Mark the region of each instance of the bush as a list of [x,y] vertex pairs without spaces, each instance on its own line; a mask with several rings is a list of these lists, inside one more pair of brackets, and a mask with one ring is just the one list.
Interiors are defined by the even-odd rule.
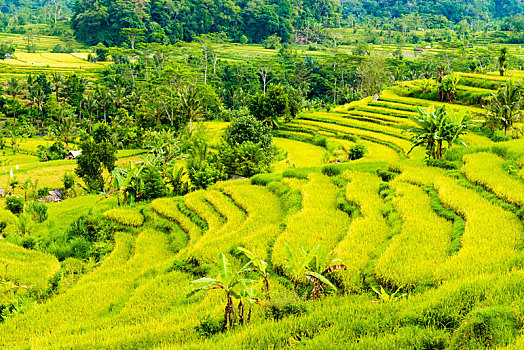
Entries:
[[195,331],[201,336],[207,338],[209,338],[219,333],[223,330],[223,321],[218,319],[213,319],[208,316],[203,320],[195,327]]
[[40,161],[44,162],[48,161],[57,160],[62,160],[68,155],[68,151],[66,151],[64,145],[59,142],[55,142],[52,146],[46,145],[38,145],[36,154]]
[[23,199],[17,196],[10,196],[6,198],[6,209],[10,211],[14,214],[19,214],[23,212],[24,207],[24,203]]
[[254,144],[258,144],[266,151],[271,151],[272,147],[272,130],[254,117],[250,115],[244,115],[234,120],[226,130],[224,134],[223,138],[229,146],[241,145],[247,142],[250,142]]
[[305,302],[301,301],[296,296],[287,294],[285,295],[275,295],[271,300],[266,302],[264,306],[265,308],[265,315],[267,319],[271,319],[277,321],[281,320],[289,316],[299,316],[304,314],[308,312]]
[[225,171],[230,177],[234,175],[249,177],[261,173],[268,172],[270,169],[272,154],[267,152],[259,145],[248,141],[236,146],[224,145],[219,149],[219,156],[220,162]]
[[166,193],[162,175],[160,173],[156,168],[151,166],[146,166],[143,170],[141,174],[141,179],[143,182],[143,189],[139,195],[141,199],[148,200],[159,198],[164,196]]
[[367,151],[367,150],[365,146],[361,144],[357,144],[357,145],[352,146],[349,151],[348,154],[349,159],[353,160],[362,159]]
[[48,217],[48,209],[46,204],[41,202],[36,202],[32,201],[34,202],[29,202],[27,205],[26,211],[31,215],[33,221],[37,222],[38,223],[44,222]]

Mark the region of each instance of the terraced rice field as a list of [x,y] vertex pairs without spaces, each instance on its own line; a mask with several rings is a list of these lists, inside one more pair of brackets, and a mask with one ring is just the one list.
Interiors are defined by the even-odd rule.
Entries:
[[[270,173],[250,179],[226,181],[182,197],[164,198],[118,209],[115,197],[101,202],[99,196],[80,197],[49,206],[50,220],[31,227],[33,233],[60,237],[78,217],[90,211],[100,215],[100,220],[117,224],[113,250],[105,261],[83,265],[87,270],[44,301],[22,305],[20,312],[0,321],[0,348],[157,348],[161,349],[286,348],[297,347],[316,349],[324,347],[370,349],[520,348],[524,340],[520,332],[524,310],[524,280],[523,259],[524,227],[521,211],[524,204],[524,148],[521,140],[495,144],[486,137],[472,133],[464,136],[468,149],[460,148],[454,170],[425,166],[423,148],[407,154],[412,145],[401,126],[418,107],[432,102],[399,96],[387,90],[378,101],[365,100],[330,113],[311,112],[279,129],[275,144],[286,153]],[[235,248],[243,246],[267,262],[272,299],[252,308],[251,325],[208,335],[201,328],[224,317],[222,289],[188,297],[193,285],[189,282],[203,276],[213,278],[219,274],[216,265],[219,254],[224,253],[236,269],[246,263],[245,259]],[[26,293],[12,288],[23,284],[40,296],[50,288],[58,272],[75,262],[60,261],[54,256],[1,239],[0,244],[0,287],[10,292],[0,305],[20,300]],[[304,299],[311,288],[305,277],[297,278],[289,272],[289,251],[298,256],[320,244],[326,244],[346,268],[326,275],[336,284],[337,292],[329,290],[318,301],[305,301],[293,293],[294,286]],[[72,171],[75,162],[34,163],[29,155],[18,155],[20,179],[31,177],[50,184],[66,170]],[[360,160],[328,164],[333,154],[358,144],[365,145],[368,151]],[[20,219],[0,210],[0,227],[20,225]],[[493,343],[479,345],[472,324],[484,330]],[[209,140],[213,140],[227,125],[215,123],[210,125]],[[119,157],[137,157],[141,150],[122,152]],[[505,338],[494,337],[500,327]],[[275,319],[274,311],[287,313]],[[27,142],[27,152],[35,145]]]

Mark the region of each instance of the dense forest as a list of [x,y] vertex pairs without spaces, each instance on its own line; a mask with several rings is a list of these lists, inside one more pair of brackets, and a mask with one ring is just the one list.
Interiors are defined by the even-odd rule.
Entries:
[[479,19],[502,18],[513,15],[522,14],[524,7],[522,1],[514,0],[461,0],[457,1],[447,0],[412,1],[404,0],[342,0],[343,11],[345,16],[353,15],[362,18],[368,16],[394,18],[416,12],[420,14],[441,15],[445,16],[449,20],[455,22],[459,22],[464,19]]
[[336,13],[340,13],[336,1],[330,0],[317,1],[307,0],[297,4],[289,0],[210,0],[206,1],[192,0],[174,1],[168,0],[135,1],[127,0],[110,1],[80,0],[75,3],[73,25],[77,39],[93,46],[100,42],[110,45],[122,44],[121,30],[125,28],[141,29],[150,42],[173,43],[180,40],[190,40],[199,34],[217,32],[225,32],[231,38],[238,41],[244,34],[250,42],[259,42],[274,34],[286,41],[290,41],[295,29],[304,29],[312,21],[328,24],[336,19]]

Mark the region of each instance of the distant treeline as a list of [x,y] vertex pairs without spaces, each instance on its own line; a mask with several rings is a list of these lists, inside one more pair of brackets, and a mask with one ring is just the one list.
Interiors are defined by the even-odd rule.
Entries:
[[181,40],[189,41],[194,37],[204,33],[224,32],[232,39],[238,41],[244,34],[250,42],[257,43],[274,34],[282,38],[283,42],[291,41],[295,30],[302,30],[316,22],[325,25],[334,24],[340,16],[340,4],[334,0],[302,0],[298,6],[296,1],[285,0],[133,0],[78,0],[75,4],[72,25],[78,40],[90,45],[95,45],[100,42],[110,46],[122,44],[126,39],[120,34],[123,28],[143,29],[144,40],[149,42],[172,43]]
[[358,18],[362,18],[368,16],[376,17],[397,18],[412,13],[418,12],[419,14],[442,15],[452,22],[458,22],[469,18],[473,20],[479,19],[484,20],[492,18],[502,18],[523,13],[524,5],[522,1],[516,0],[341,0],[344,16],[348,16],[352,15]]

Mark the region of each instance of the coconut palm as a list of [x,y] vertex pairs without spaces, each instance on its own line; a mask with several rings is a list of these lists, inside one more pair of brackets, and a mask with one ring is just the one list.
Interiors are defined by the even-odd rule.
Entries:
[[203,109],[201,103],[201,99],[199,96],[198,89],[194,86],[190,86],[182,90],[179,94],[180,100],[180,109],[185,119],[189,121],[189,132],[191,135],[193,128],[193,120],[200,118],[203,114]]
[[523,93],[523,87],[521,83],[517,83],[510,79],[502,86],[496,94],[492,93],[490,103],[487,108],[488,115],[487,126],[493,128],[500,128],[504,129],[505,136],[507,137],[508,130],[513,126],[515,122],[522,120],[522,113],[521,109],[524,101]]
[[59,72],[53,72],[51,76],[51,81],[52,89],[56,96],[56,100],[59,101],[59,92],[62,87],[63,87],[64,83],[64,74]]

